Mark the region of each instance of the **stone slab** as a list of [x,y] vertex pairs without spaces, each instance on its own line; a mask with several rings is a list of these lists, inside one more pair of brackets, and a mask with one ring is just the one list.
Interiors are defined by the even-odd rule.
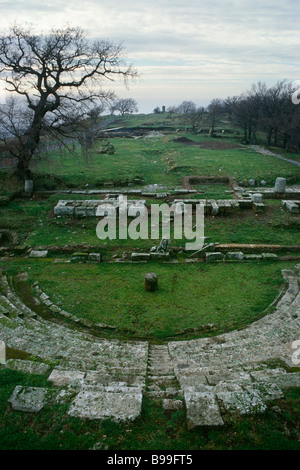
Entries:
[[187,412],[187,426],[189,430],[199,426],[219,426],[224,424],[216,398],[213,393],[208,393],[184,391],[184,396]]
[[150,254],[148,253],[132,253],[131,256],[131,260],[134,261],[146,261],[150,260]]
[[141,414],[142,400],[142,392],[140,388],[124,388],[114,392],[103,387],[102,390],[96,389],[82,390],[71,404],[68,413],[70,416],[90,419],[99,419],[101,420],[110,419],[117,422],[136,419]]
[[170,399],[163,399],[163,408],[165,411],[169,411],[172,412],[177,411],[183,408],[183,404],[182,400]]
[[234,260],[239,261],[243,260],[244,256],[243,252],[237,251],[239,252],[229,252],[226,254],[226,258],[229,260]]
[[48,251],[46,250],[31,250],[30,255],[29,253],[29,257],[34,258],[44,258],[48,256]]
[[258,254],[246,254],[244,257],[245,260],[253,261],[256,260],[260,260],[262,259],[262,255]]
[[49,367],[47,364],[34,362],[29,360],[11,359],[10,359],[6,361],[6,367],[13,370],[19,371],[25,373],[32,374],[43,375],[47,373],[49,369]]
[[295,372],[293,373],[289,373],[276,376],[273,377],[269,379],[272,383],[274,383],[280,387],[280,388],[285,389],[296,387],[300,387],[300,372]]
[[222,261],[224,260],[225,256],[223,253],[219,252],[213,252],[211,253],[206,253],[206,260],[207,262]]
[[38,412],[49,402],[53,395],[54,391],[50,389],[37,387],[30,387],[16,386],[11,397],[10,397],[8,401],[11,405],[14,410],[22,411],[27,412]]
[[52,382],[53,385],[58,386],[64,386],[68,385],[75,380],[80,380],[84,378],[85,377],[85,373],[81,371],[75,370],[70,370],[54,369],[48,378],[48,380]]
[[278,260],[278,256],[276,254],[272,253],[262,253],[262,258],[265,260],[272,261],[276,261]]
[[254,382],[253,384],[244,386],[245,389],[249,391],[253,390],[253,389],[258,391],[262,396],[265,402],[266,401],[270,401],[280,399],[284,397],[284,395],[281,389],[276,384],[267,382],[261,382],[256,384]]
[[282,204],[289,212],[294,213],[299,213],[300,209],[300,201],[293,201],[285,200],[287,201],[282,201]]
[[223,392],[217,393],[217,397],[221,402],[226,411],[237,413],[242,415],[249,414],[263,413],[267,408],[261,394],[256,390],[237,392]]
[[169,253],[157,253],[153,252],[151,253],[150,254],[150,258],[153,260],[167,260],[165,261],[169,260]]
[[101,262],[101,254],[99,253],[89,253],[88,257],[89,261],[97,262]]

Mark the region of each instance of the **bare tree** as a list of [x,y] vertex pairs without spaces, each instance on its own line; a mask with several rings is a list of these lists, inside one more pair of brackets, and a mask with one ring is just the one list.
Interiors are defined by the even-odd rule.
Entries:
[[177,112],[181,114],[186,114],[196,110],[196,104],[192,101],[183,101],[177,108]]
[[252,84],[251,89],[247,92],[238,97],[228,98],[224,101],[225,110],[231,118],[233,123],[244,129],[244,136],[243,143],[257,143],[257,134],[260,130],[260,139],[265,138],[267,146],[273,145],[278,146],[280,145],[288,151],[292,149],[300,150],[300,107],[294,104],[291,98],[293,89],[292,84],[283,80],[278,82],[273,86],[269,88],[263,83]]
[[[91,103],[95,99],[108,99],[112,97],[112,93],[103,88],[104,79],[112,81],[118,77],[122,77],[126,80],[135,76],[137,72],[125,63],[123,47],[104,40],[90,42],[83,31],[77,27],[69,27],[59,30],[53,30],[49,35],[34,35],[31,30],[13,25],[8,34],[0,36],[0,77],[6,84],[6,90],[11,93],[23,97],[29,111],[29,122],[21,129],[11,129],[11,133],[16,139],[15,144],[9,152],[18,159],[17,171],[19,176],[26,179],[31,176],[30,161],[38,146],[41,136],[45,129],[67,129],[67,123],[75,125],[85,117]],[[9,140],[6,135],[2,137],[9,147]],[[11,123],[15,122],[16,115],[11,114]],[[10,107],[10,111],[16,111],[16,107]],[[2,120],[7,119],[2,113]]]
[[200,107],[193,109],[192,110],[185,114],[187,120],[192,127],[192,131],[196,134],[197,130],[203,121],[203,119],[205,114],[205,110],[203,107]]
[[138,108],[137,103],[134,99],[130,98],[125,98],[127,99],[119,99],[114,102],[111,106],[111,111],[112,115],[115,111],[121,112],[120,113],[122,117],[127,113],[131,113],[138,112]]
[[223,110],[223,103],[221,99],[213,99],[207,108],[210,120],[210,125],[211,127],[210,132],[210,136],[213,137],[216,123],[218,117],[221,113]]
[[95,106],[90,109],[87,113],[87,117],[90,119],[91,123],[93,126],[97,126],[99,123],[101,119],[101,116],[104,112],[106,108],[105,104],[101,103],[97,104],[95,104]]
[[173,106],[169,106],[166,110],[168,114],[168,117],[171,118],[172,116],[172,114],[174,114],[178,112],[178,108],[174,105]]

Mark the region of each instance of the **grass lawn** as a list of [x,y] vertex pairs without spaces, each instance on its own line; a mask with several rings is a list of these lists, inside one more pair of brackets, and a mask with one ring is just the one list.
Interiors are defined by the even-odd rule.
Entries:
[[[35,163],[34,170],[39,174],[54,174],[70,187],[85,187],[88,183],[89,187],[96,187],[112,180],[115,184],[138,177],[143,177],[147,184],[159,183],[164,184],[179,184],[182,176],[192,175],[213,176],[231,176],[241,180],[253,178],[260,180],[273,181],[279,176],[284,177],[296,177],[300,180],[300,169],[287,162],[272,157],[259,154],[250,148],[244,147],[229,149],[220,149],[218,139],[207,139],[200,135],[196,136],[187,134],[186,137],[204,146],[189,145],[172,142],[177,135],[173,134],[162,137],[136,139],[120,138],[114,138],[115,155],[98,155],[95,150],[101,146],[101,142],[95,144],[95,148],[91,151],[88,162],[83,156],[79,147],[74,151],[50,152],[48,157]],[[50,185],[54,183],[38,176],[36,184]],[[218,147],[211,148],[213,141]]]
[[[264,311],[275,298],[282,283],[281,268],[290,264],[274,263],[223,264],[211,265],[205,263],[191,264],[161,264],[156,262],[132,265],[124,263],[110,264],[103,263],[98,265],[53,263],[49,260],[31,260],[25,259],[21,262],[0,263],[0,267],[10,267],[13,273],[19,270],[28,271],[31,283],[38,279],[41,288],[48,294],[53,302],[76,316],[90,320],[96,323],[100,322],[118,327],[117,334],[133,337],[164,339],[175,337],[184,338],[204,335],[211,331],[209,327],[201,333],[192,330],[210,324],[215,325],[214,334],[246,326],[260,317]],[[144,289],[144,273],[155,271],[159,279],[159,289],[151,293]]]

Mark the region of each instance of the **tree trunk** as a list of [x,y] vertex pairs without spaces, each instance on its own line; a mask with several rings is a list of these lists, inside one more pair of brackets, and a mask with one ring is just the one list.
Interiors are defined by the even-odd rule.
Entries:
[[273,129],[269,129],[267,136],[267,146],[271,146],[271,141],[272,137]]
[[275,128],[274,135],[274,146],[276,146],[277,148],[278,144],[278,130],[279,129]]
[[291,138],[290,136],[287,136],[285,146],[285,150],[288,151],[289,151],[290,148]]
[[17,166],[16,169],[16,175],[19,179],[24,181],[30,179],[32,179],[32,173],[29,167],[30,165],[30,160],[23,158],[20,156],[18,160]]
[[16,173],[19,178],[25,180],[32,178],[32,173],[30,169],[30,162],[37,148],[39,143],[42,126],[42,118],[35,116],[31,126],[26,133],[23,138],[22,146],[19,153],[17,168]]

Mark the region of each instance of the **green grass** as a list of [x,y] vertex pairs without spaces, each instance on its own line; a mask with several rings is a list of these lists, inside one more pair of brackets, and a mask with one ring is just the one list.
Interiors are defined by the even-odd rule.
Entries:
[[193,187],[196,190],[200,192],[200,194],[193,194],[188,198],[203,199],[234,199],[234,193],[226,184],[220,183],[215,184],[194,184]]
[[[118,327],[117,333],[131,336],[164,339],[178,335],[185,338],[200,335],[192,330],[213,323],[215,326],[214,334],[246,326],[260,317],[262,313],[275,298],[282,283],[281,268],[287,264],[252,263],[244,264],[223,264],[211,265],[203,263],[167,265],[153,262],[148,264],[100,264],[96,265],[55,263],[45,260],[37,261],[24,259],[22,263],[12,261],[8,264],[1,262],[0,266],[4,268],[28,270],[31,282],[38,280],[40,286],[50,297],[55,304],[81,318]],[[153,271],[157,273],[159,280],[159,290],[151,293],[144,290],[144,274]]]
[[[147,184],[157,183],[164,184],[179,184],[182,176],[191,175],[222,176],[232,176],[240,180],[253,178],[274,181],[278,175],[285,177],[300,177],[300,169],[291,164],[275,158],[259,154],[249,148],[241,148],[221,150],[214,150],[179,144],[171,141],[179,135],[173,134],[158,138],[140,139],[114,138],[115,155],[100,155],[95,152],[101,146],[101,142],[95,145],[88,162],[83,156],[79,147],[74,151],[53,152],[34,166],[34,170],[40,175],[53,174],[65,184],[71,187],[85,187],[88,183],[90,187],[96,187],[110,181],[120,184],[139,176],[142,176]],[[195,141],[211,144],[212,140],[219,144],[219,139],[206,139],[200,135],[195,136],[187,134],[185,136]],[[45,184],[55,187],[58,183],[42,180],[39,176],[36,180],[36,185]]]
[[269,200],[265,200],[266,208],[264,213],[255,214],[251,211],[245,211],[237,212],[227,217],[213,217],[205,219],[205,235],[211,238],[214,242],[227,243],[273,244],[288,245],[299,245],[299,227],[300,220],[297,214],[293,215],[282,209],[281,205],[281,201]]

